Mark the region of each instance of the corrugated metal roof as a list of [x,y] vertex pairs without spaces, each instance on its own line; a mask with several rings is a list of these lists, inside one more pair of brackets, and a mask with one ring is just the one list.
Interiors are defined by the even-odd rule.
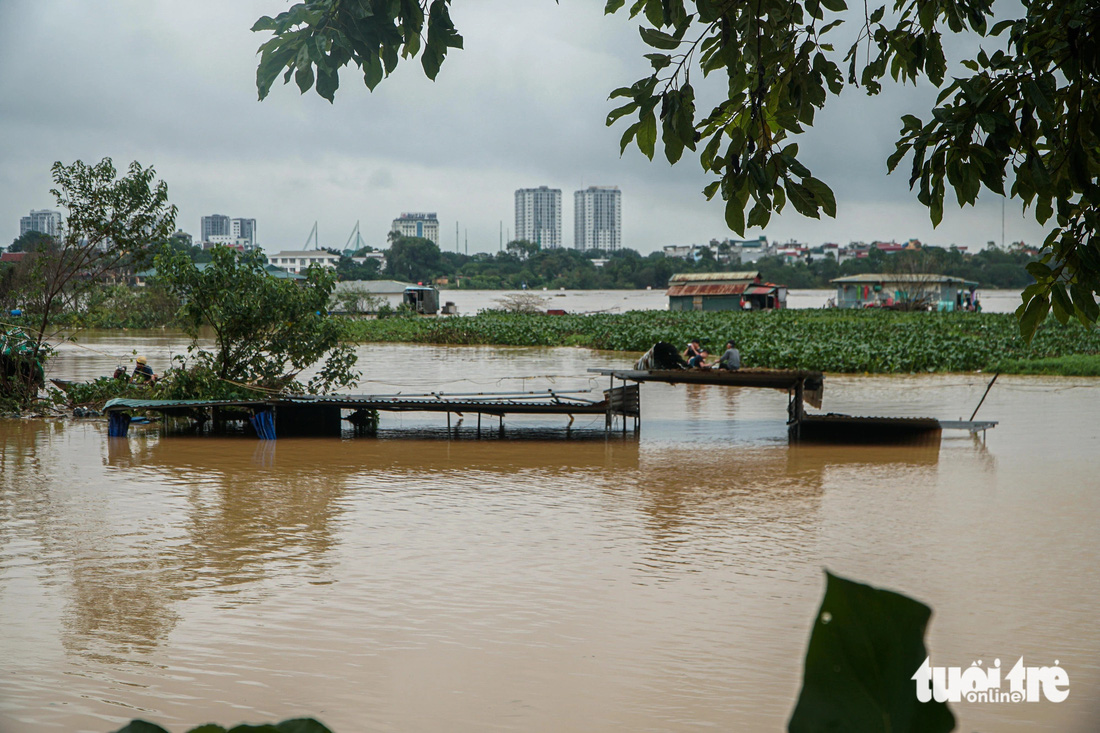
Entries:
[[968,281],[962,278],[937,274],[903,273],[894,274],[886,273],[866,273],[833,279],[829,282],[844,284],[874,284],[897,283],[939,284],[946,283],[964,283],[968,285],[977,285],[977,281]]
[[391,294],[401,294],[413,284],[392,280],[357,280],[355,281],[342,281],[335,284],[335,292],[355,291],[366,292],[374,295]]
[[687,273],[683,273],[673,274],[668,281],[671,283],[702,282],[752,281],[759,278],[760,274],[758,271],[744,271],[742,272]]
[[774,293],[777,291],[779,286],[776,285],[770,284],[750,284],[745,290],[745,295],[766,295]]
[[710,296],[739,295],[743,293],[750,284],[743,282],[741,283],[719,284],[680,284],[671,286],[666,294],[670,297],[693,296]]

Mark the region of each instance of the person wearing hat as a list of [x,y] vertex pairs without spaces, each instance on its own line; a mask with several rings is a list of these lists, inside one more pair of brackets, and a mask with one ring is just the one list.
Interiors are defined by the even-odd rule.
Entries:
[[154,384],[157,378],[151,367],[148,366],[146,357],[140,355],[136,360],[136,365],[133,372],[132,380],[141,381],[146,381]]

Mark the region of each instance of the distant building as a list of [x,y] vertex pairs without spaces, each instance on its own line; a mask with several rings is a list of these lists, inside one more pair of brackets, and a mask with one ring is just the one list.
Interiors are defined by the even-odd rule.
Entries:
[[54,237],[59,236],[61,232],[62,218],[60,212],[51,210],[32,210],[29,215],[20,218],[20,237],[31,231],[39,232]]
[[589,250],[618,251],[622,245],[621,192],[617,186],[592,186],[584,190],[576,191],[574,195],[574,247],[579,250]]
[[269,263],[290,273],[297,274],[304,272],[312,263],[328,269],[335,269],[341,256],[324,250],[310,250],[308,251],[284,251],[276,253],[268,257]]
[[515,204],[515,240],[521,240],[539,244],[541,249],[561,248],[562,244],[562,218],[561,207],[562,193],[560,189],[552,189],[546,186],[541,186],[537,188],[517,189],[514,194]]
[[962,309],[969,296],[971,303],[978,283],[961,278],[936,274],[908,273],[883,274],[877,273],[866,273],[830,280],[837,286],[836,306],[840,308],[897,307],[948,310]]
[[215,241],[211,237],[228,237],[232,235],[229,216],[218,214],[213,214],[201,217],[200,234],[200,241],[205,242]]
[[407,237],[415,237],[428,239],[438,246],[439,242],[439,223],[436,213],[423,213],[411,212],[402,214],[392,222],[391,231]]
[[758,271],[711,273],[688,273],[674,274],[669,280],[669,309],[673,311],[712,311],[781,309],[786,307],[787,286],[762,282]]
[[230,235],[240,243],[243,244],[246,250],[250,250],[255,248],[257,244],[257,238],[256,234],[257,230],[256,219],[234,218],[230,222]]

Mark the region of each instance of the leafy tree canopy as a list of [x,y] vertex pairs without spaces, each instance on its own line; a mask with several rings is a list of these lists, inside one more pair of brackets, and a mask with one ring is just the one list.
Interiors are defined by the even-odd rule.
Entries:
[[[155,257],[159,280],[183,302],[181,314],[189,334],[197,340],[200,328],[208,325],[214,332],[216,353],[205,352],[193,344],[190,349],[198,364],[191,374],[207,375],[224,385],[280,390],[291,385],[301,372],[324,358],[321,370],[305,387],[314,393],[353,384],[358,375],[352,371],[356,358],[349,345],[341,343],[340,325],[326,313],[334,282],[334,274],[316,266],[310,267],[303,282],[273,277],[265,268],[263,257],[258,251],[240,254],[230,248],[218,247],[211,250],[211,262],[198,267],[184,251],[167,248]],[[180,373],[180,383],[202,391],[204,397],[225,390],[217,385],[185,380]]]
[[[802,162],[796,137],[814,123],[816,112],[849,85],[877,95],[887,74],[895,82],[914,82],[923,77],[942,90],[927,120],[905,115],[896,151],[887,162],[891,170],[912,153],[910,183],[938,225],[948,185],[960,205],[973,204],[982,188],[1019,198],[1041,223],[1052,222],[1042,261],[1029,267],[1037,282],[1026,290],[1019,315],[1023,333],[1030,338],[1050,310],[1063,323],[1073,316],[1090,325],[1100,314],[1095,295],[1100,289],[1100,185],[1100,90],[1100,7],[1092,0],[1036,0],[1024,4],[1020,16],[995,22],[992,0],[896,0],[892,5],[848,7],[847,0],[633,0],[606,0],[605,11],[641,19],[640,36],[650,48],[651,75],[610,92],[621,104],[609,113],[607,123],[630,119],[620,141],[623,152],[632,143],[652,159],[660,137],[666,159],[674,163],[690,150],[713,179],[703,193],[724,200],[727,225],[741,235],[748,226],[764,226],[789,204],[805,217],[835,216],[837,205],[831,189]],[[354,62],[371,90],[402,60],[419,56],[425,75],[434,80],[449,50],[463,45],[449,15],[451,0],[394,0],[390,2],[307,0],[274,17],[261,17],[252,28],[274,34],[261,47],[256,86],[262,100],[278,75],[333,101],[340,68]],[[959,61],[967,72],[948,80],[944,33],[999,37],[999,50]],[[697,109],[691,74],[724,74],[728,93],[712,110]],[[850,48],[837,50],[827,41],[829,32],[845,21],[855,21],[859,33]]]
[[13,240],[12,244],[7,247],[8,251],[13,253],[24,252],[33,252],[40,248],[46,248],[57,243],[55,239],[47,234],[34,230],[30,230]]

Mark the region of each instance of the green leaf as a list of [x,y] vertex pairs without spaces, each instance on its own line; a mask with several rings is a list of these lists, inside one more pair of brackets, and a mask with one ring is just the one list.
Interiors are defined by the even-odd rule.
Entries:
[[1070,290],[1075,308],[1079,318],[1085,326],[1094,325],[1100,316],[1100,305],[1097,304],[1094,294],[1090,289],[1078,283],[1072,283]]
[[219,725],[210,723],[208,724],[201,725],[188,731],[188,733],[226,733],[226,729]]
[[654,155],[657,133],[656,118],[654,113],[650,111],[643,116],[640,121],[640,126],[637,131],[637,144],[642,153],[651,160]]
[[663,50],[674,50],[679,47],[680,41],[668,34],[655,29],[648,28],[641,26],[639,30],[642,39],[649,46]]
[[834,12],[841,12],[847,9],[847,5],[845,0],[821,0],[821,5],[827,9]]
[[314,75],[307,45],[302,45],[297,55],[296,63],[297,69],[295,73],[295,81],[301,93],[304,93],[312,87],[314,80]]
[[606,119],[606,125],[611,126],[616,120],[625,115],[632,113],[638,109],[638,104],[634,101],[610,111]]
[[898,593],[874,588],[827,573],[826,592],[812,630],[805,661],[802,690],[788,726],[789,733],[824,733],[834,731],[857,731],[864,733],[946,733],[955,727],[955,718],[946,703],[919,703],[912,676],[929,656],[923,640],[932,611],[926,605]]
[[268,31],[273,31],[277,28],[277,24],[275,20],[268,16],[263,16],[256,21],[250,30],[253,32]]
[[316,90],[318,94],[332,103],[334,100],[334,95],[339,85],[338,71],[334,69],[323,68],[319,67],[316,84]]
[[274,726],[281,733],[332,733],[329,728],[317,721],[311,718],[302,718],[298,719],[293,719],[282,721]]
[[1026,270],[1038,281],[1050,279],[1054,274],[1050,267],[1040,262],[1031,262],[1026,265]]
[[607,0],[604,12],[609,15],[614,13],[623,7],[625,0]]
[[1030,301],[1017,310],[1021,334],[1026,342],[1030,344],[1038,327],[1045,318],[1050,309],[1050,302],[1044,295],[1036,295]]
[[803,183],[813,194],[815,198],[819,203],[825,214],[831,218],[835,218],[837,210],[835,196],[829,187],[823,182],[815,178],[810,177],[804,179]]
[[1053,312],[1058,321],[1064,325],[1069,321],[1070,317],[1074,314],[1075,310],[1071,300],[1065,289],[1064,283],[1060,282],[1056,282],[1051,286],[1052,304]]
[[818,206],[814,199],[812,192],[807,188],[798,183],[790,180],[785,180],[784,185],[786,193],[788,199],[798,212],[804,216],[817,219],[820,218],[818,211]]
[[744,204],[733,195],[726,201],[725,212],[725,220],[728,227],[740,236],[744,236],[745,227],[744,208]]
[[158,725],[139,719],[135,719],[124,727],[115,732],[118,733],[169,733],[167,730]]

